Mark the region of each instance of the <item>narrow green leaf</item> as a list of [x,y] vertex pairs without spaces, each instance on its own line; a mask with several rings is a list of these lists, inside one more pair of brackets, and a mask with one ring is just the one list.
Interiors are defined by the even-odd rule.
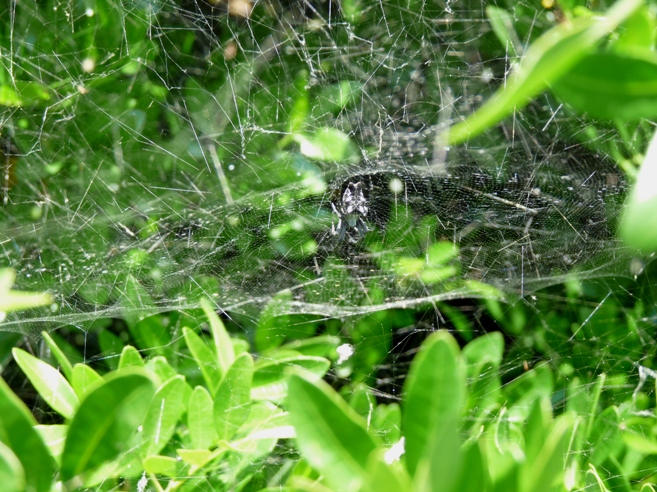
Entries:
[[486,7],[486,15],[493,31],[501,43],[513,56],[517,56],[523,52],[523,47],[515,31],[512,18],[507,10],[491,5]]
[[655,492],[655,491],[654,487],[650,484],[644,483],[641,488],[640,491],[641,492]]
[[14,394],[4,380],[0,378],[0,434],[0,441],[7,445],[19,459],[25,471],[26,481],[29,488],[37,492],[50,492],[52,478],[55,468],[53,459],[44,443],[35,429],[36,421],[32,414],[22,401]]
[[153,382],[144,374],[136,372],[123,372],[110,375],[104,384],[92,390],[82,402],[70,425],[62,457],[61,474],[62,480],[66,481],[82,473],[92,469],[126,451],[130,444],[130,439],[143,420],[155,392]]
[[237,357],[228,370],[217,391],[214,401],[214,417],[215,425],[219,439],[227,440],[231,439],[248,416],[248,405],[250,401],[250,393],[253,375],[253,359],[247,352]]
[[67,419],[71,419],[75,411],[79,404],[78,398],[73,389],[63,376],[53,367],[37,358],[18,348],[14,348],[12,352],[15,360],[40,395],[51,408]]
[[279,347],[282,350],[293,350],[304,355],[330,358],[332,359],[337,357],[336,350],[341,343],[341,339],[339,337],[327,335],[320,335],[309,338],[299,340],[295,340]]
[[422,345],[420,351],[411,366],[404,388],[403,419],[402,427],[406,442],[406,461],[410,474],[414,475],[420,459],[423,454],[430,438],[439,427],[448,422],[452,425],[458,425],[466,394],[466,386],[465,365],[459,353],[458,344],[447,331],[439,331],[430,336]]
[[593,464],[589,464],[589,470],[587,471],[585,480],[586,482],[586,486],[585,490],[588,492],[610,492],[608,488],[605,485],[603,480],[600,476],[596,468]]
[[71,381],[73,373],[73,367],[71,363],[63,352],[47,332],[43,331],[40,333],[60,366],[64,374],[69,381]]
[[533,403],[526,422],[524,435],[525,439],[525,453],[527,462],[531,464],[539,457],[548,435],[552,422],[552,410],[550,400],[545,397],[536,399]]
[[123,369],[133,367],[144,367],[144,362],[142,358],[137,349],[129,345],[124,347],[120,357],[118,368]]
[[174,458],[166,456],[148,456],[143,461],[144,469],[149,473],[165,476],[171,478],[175,478],[181,475],[185,464]]
[[576,18],[569,22],[559,24],[545,33],[530,46],[520,64],[501,89],[496,92],[489,100],[472,115],[450,129],[448,140],[450,145],[455,145],[477,135],[509,115],[514,111],[522,108],[535,96],[544,90],[566,73],[579,61],[603,38],[617,27],[643,5],[643,0],[619,0],[603,15]]
[[218,436],[214,426],[213,407],[213,399],[207,390],[201,386],[197,386],[192,393],[188,405],[187,416],[188,428],[192,446],[196,449],[207,449],[216,443]]
[[0,442],[0,482],[3,492],[24,492],[26,487],[26,481],[25,472],[20,461],[10,448],[5,445],[4,443]]
[[564,414],[555,420],[554,424],[541,450],[533,462],[526,461],[523,465],[521,472],[521,492],[552,492],[555,486],[563,482],[568,447],[575,420],[572,414]]
[[377,448],[377,440],[367,432],[365,420],[354,412],[339,395],[323,381],[312,382],[297,374],[290,376],[288,384],[288,396],[286,405],[290,413],[290,421],[295,429],[298,447],[309,463],[323,474],[335,490],[346,491],[358,490],[367,479],[366,467],[370,453]]
[[86,364],[76,364],[73,368],[73,372],[71,380],[72,387],[79,398],[81,399],[92,389],[103,382],[102,378],[99,374]]
[[201,306],[209,322],[210,327],[214,342],[216,358],[221,377],[225,375],[228,369],[233,363],[235,359],[235,355],[232,342],[228,333],[225,328],[224,324],[218,316],[212,304],[204,297],[201,301]]
[[579,111],[588,113],[591,117],[620,121],[654,117],[657,113],[657,56],[653,51],[621,53],[611,51],[590,54],[577,63],[570,71],[551,85],[551,90],[561,99]]
[[144,421],[142,434],[143,444],[142,452],[143,456],[154,455],[161,451],[174,434],[178,421],[186,409],[186,394],[185,387],[186,383],[183,376],[177,376],[164,383],[157,391],[152,400]]
[[217,367],[217,361],[210,348],[206,345],[205,341],[189,328],[183,327],[183,333],[186,344],[200,369],[206,384],[211,394],[215,394],[222,380],[223,374]]

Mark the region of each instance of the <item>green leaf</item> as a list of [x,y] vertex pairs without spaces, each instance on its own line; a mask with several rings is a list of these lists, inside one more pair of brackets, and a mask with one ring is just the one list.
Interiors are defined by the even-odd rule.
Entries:
[[490,489],[490,479],[485,456],[481,449],[479,441],[475,441],[462,449],[463,461],[464,465],[461,470],[461,475],[458,483],[455,489],[459,492],[484,492]]
[[657,55],[652,51],[627,53],[611,52],[594,53],[585,57],[566,74],[550,86],[551,90],[561,99],[579,111],[588,113],[592,117],[611,120],[635,120],[654,117],[657,113]]
[[198,449],[208,449],[217,442],[218,436],[214,426],[213,407],[213,399],[207,390],[201,386],[197,386],[192,393],[188,404],[187,415],[188,429],[193,448]]
[[0,379],[0,432],[0,441],[9,447],[18,458],[24,469],[28,488],[38,492],[50,492],[52,476],[55,470],[53,459],[41,438],[34,428],[36,421],[27,407],[11,390],[4,380]]
[[128,345],[123,348],[120,358],[118,368],[123,369],[133,367],[144,367],[144,362],[140,354],[137,349],[132,346]]
[[72,418],[75,411],[79,404],[79,400],[73,389],[63,376],[53,367],[37,358],[18,348],[14,348],[12,352],[17,363],[40,395],[48,405],[61,415],[68,419]]
[[228,333],[225,328],[224,324],[218,316],[212,304],[207,299],[203,298],[200,303],[209,322],[211,332],[213,336],[216,358],[221,378],[225,375],[228,369],[233,363],[235,359],[235,355],[232,342]]
[[339,162],[354,158],[357,154],[355,147],[348,135],[341,131],[333,128],[324,128],[312,135],[294,134],[292,139],[300,145],[300,152],[310,159],[320,161]]
[[196,467],[202,467],[215,456],[215,452],[204,449],[178,449],[176,452],[181,458],[184,462]]
[[586,482],[586,486],[585,490],[588,492],[610,492],[608,488],[605,485],[596,468],[593,464],[589,464],[589,469],[586,474],[585,480]]
[[102,352],[107,356],[104,361],[110,369],[114,370],[118,368],[119,360],[115,355],[122,353],[123,349],[125,345],[120,338],[105,328],[98,334],[98,341]]
[[294,356],[271,360],[260,359],[256,365],[253,377],[253,381],[251,394],[253,399],[267,399],[276,400],[284,398],[287,393],[287,377],[290,372],[299,369],[304,370],[320,378],[324,376],[330,367],[331,362],[322,357],[304,356]]
[[[12,290],[10,289],[15,280],[15,273],[13,269],[0,269],[0,313],[4,313],[53,304],[52,296],[48,293],[36,293]],[[0,106],[2,98],[2,87],[0,87]]]
[[186,383],[183,376],[178,376],[169,380],[159,388],[153,398],[143,423],[142,442],[142,454],[145,456],[158,454],[169,441],[175,432],[178,421],[186,409]]
[[450,145],[455,145],[479,134],[509,115],[525,106],[531,99],[556,81],[567,72],[580,60],[603,38],[617,27],[643,5],[643,0],[619,0],[603,15],[592,17],[578,17],[569,22],[560,23],[545,33],[531,45],[517,68],[504,85],[472,115],[450,129],[448,140]]
[[638,174],[635,186],[631,191],[619,226],[619,235],[629,246],[640,249],[646,253],[657,251],[657,216],[654,212],[657,208],[657,131],[653,136]]
[[513,56],[517,56],[523,52],[523,47],[515,31],[511,15],[504,9],[490,5],[489,4],[486,8],[486,15],[493,31],[501,43]]
[[429,427],[426,437],[426,444],[415,469],[414,484],[414,490],[418,492],[448,492],[455,491],[460,477],[465,464],[460,449],[460,440],[458,435],[459,421],[457,415],[446,415]]
[[50,454],[54,457],[57,462],[61,462],[61,454],[62,454],[68,429],[68,425],[38,425],[34,427],[39,434],[49,450]]
[[26,482],[25,472],[20,461],[10,448],[5,445],[4,443],[0,442],[0,482],[3,492],[25,492]]
[[552,407],[549,399],[543,397],[535,400],[533,403],[526,422],[524,435],[525,439],[525,453],[527,462],[531,464],[539,457],[548,435],[552,422]]
[[104,384],[92,390],[82,402],[70,425],[62,457],[61,472],[62,480],[66,481],[82,473],[92,469],[128,450],[132,436],[142,422],[155,392],[154,385],[150,378],[140,372],[123,372],[110,375]]
[[174,458],[166,456],[148,456],[143,460],[144,468],[148,473],[162,475],[171,478],[176,478],[182,474],[185,464]]
[[421,457],[435,432],[445,424],[458,425],[466,394],[466,386],[465,365],[459,353],[458,344],[447,331],[438,331],[425,340],[409,371],[404,387],[403,419],[402,428],[406,441],[406,461],[409,472],[414,475]]
[[652,50],[654,42],[656,22],[654,12],[646,5],[644,5],[625,21],[619,29],[618,39],[614,41],[612,46],[615,51],[631,51],[635,49],[639,49]]
[[40,333],[60,366],[66,378],[70,381],[73,375],[73,367],[71,363],[63,352],[47,332],[43,331]]
[[103,382],[102,378],[99,374],[86,364],[76,364],[73,368],[73,372],[71,380],[72,387],[79,398],[81,399],[92,389]]
[[636,434],[627,433],[623,433],[622,437],[624,442],[626,443],[628,447],[643,454],[657,454],[657,443],[653,440],[647,438],[642,435]]
[[237,357],[227,372],[218,389],[214,401],[214,417],[215,425],[219,439],[227,440],[231,439],[248,416],[248,405],[250,401],[250,393],[253,376],[253,359],[247,352]]
[[371,453],[368,459],[367,467],[368,477],[364,489],[369,492],[411,492],[411,480],[402,463],[398,461],[388,464],[385,456],[386,450],[382,449],[378,449]]
[[183,333],[186,344],[199,367],[204,380],[211,394],[215,394],[222,380],[222,373],[217,367],[217,361],[214,355],[203,339],[197,335],[194,331],[184,326]]
[[333,359],[337,356],[336,349],[341,343],[341,339],[339,337],[327,335],[320,335],[309,338],[299,340],[295,340],[279,347],[280,350],[292,350],[308,356],[324,357]]
[[327,481],[337,490],[344,491],[358,490],[367,479],[366,467],[370,453],[377,448],[377,440],[367,432],[365,421],[351,409],[341,397],[323,381],[312,382],[297,374],[290,376],[288,384],[288,396],[286,405],[290,413],[290,421],[295,429],[299,449],[308,462],[325,476]]
[[572,414],[564,414],[555,421],[551,431],[547,437],[543,446],[534,461],[526,461],[522,467],[520,483],[521,492],[552,492],[555,486],[562,482],[565,468],[568,448],[575,420]]

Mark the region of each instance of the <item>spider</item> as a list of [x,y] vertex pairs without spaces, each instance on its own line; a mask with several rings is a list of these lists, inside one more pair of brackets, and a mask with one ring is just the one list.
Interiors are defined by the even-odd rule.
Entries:
[[364,218],[368,212],[367,202],[362,190],[362,182],[354,183],[350,182],[345,190],[338,208],[331,202],[332,211],[338,216],[338,221],[337,228],[334,223],[332,226],[332,234],[338,236],[341,241],[347,236],[350,242],[356,242],[356,240],[347,235],[348,228],[354,228],[362,239],[368,230]]

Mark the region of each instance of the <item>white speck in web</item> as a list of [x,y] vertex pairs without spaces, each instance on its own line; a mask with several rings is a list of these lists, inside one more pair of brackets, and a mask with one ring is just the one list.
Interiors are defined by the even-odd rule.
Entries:
[[85,15],[88,17],[93,17],[94,13],[94,10],[90,8],[88,8],[87,10],[86,8]]
[[144,471],[140,479],[137,484],[137,492],[145,492],[146,488],[148,484],[148,479],[146,475],[146,472]]
[[390,464],[399,460],[405,451],[405,439],[403,436],[399,441],[392,446],[384,455],[384,459],[387,464]]
[[337,364],[341,364],[350,358],[354,353],[354,347],[349,344],[341,344],[336,350],[339,356]]

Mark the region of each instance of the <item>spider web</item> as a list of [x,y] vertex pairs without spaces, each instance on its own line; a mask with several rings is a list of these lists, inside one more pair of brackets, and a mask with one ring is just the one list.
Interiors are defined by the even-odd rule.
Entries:
[[[439,140],[447,125],[472,112],[504,79],[511,61],[489,29],[481,5],[383,2],[358,10],[349,3],[250,3],[233,1],[226,4],[142,2],[127,10],[115,3],[26,5],[13,3],[3,16],[9,45],[2,49],[7,85],[33,104],[5,108],[1,116],[5,149],[1,262],[17,270],[19,289],[52,291],[57,302],[50,308],[10,316],[2,328],[27,332],[36,322],[52,328],[107,317],[141,315],[195,306],[202,295],[213,298],[221,310],[256,316],[272,299],[279,313],[310,313],[341,317],[456,298],[491,295],[490,285],[522,296],[576,274],[581,278],[605,275],[632,276],[631,257],[613,236],[626,189],[624,178],[612,159],[578,142],[579,122],[548,97],[463,148],[446,149]],[[339,241],[329,231],[339,219],[333,211],[349,184],[361,181],[370,211],[363,219],[369,230],[363,239]],[[549,25],[550,17],[521,4],[513,10],[518,18],[536,16],[529,25],[538,30]],[[79,41],[77,46],[62,45],[65,34]]]
[[[167,1],[116,2],[101,0],[74,3],[52,0],[38,3],[13,1],[0,8],[0,102],[2,173],[0,213],[0,265],[17,271],[16,289],[52,292],[54,306],[7,315],[0,328],[27,334],[62,328],[84,332],[106,318],[138,319],[154,314],[194,308],[206,296],[238,326],[293,314],[301,333],[305,324],[343,320],[339,333],[360,349],[378,344],[383,348],[372,372],[358,376],[380,400],[397,401],[410,360],[428,331],[454,325],[464,340],[498,326],[511,335],[501,373],[505,384],[539,360],[549,360],[572,385],[567,393],[587,392],[596,372],[635,374],[638,366],[653,358],[654,289],[641,261],[614,237],[628,187],[618,161],[642,149],[642,129],[623,139],[618,131],[576,116],[547,94],[490,131],[460,147],[446,148],[441,140],[446,128],[473,112],[504,83],[519,48],[501,45],[488,24],[484,2],[401,1],[359,2],[347,1],[231,2]],[[525,2],[498,3],[513,14],[521,44],[526,45],[555,23],[554,14]],[[331,232],[342,217],[344,191],[359,182],[367,205],[364,236],[349,225],[342,240]],[[552,398],[556,408],[567,406],[564,387]],[[639,382],[628,377],[617,383],[631,393]],[[118,357],[104,352],[90,362]],[[532,335],[522,332],[524,325],[538,327]],[[630,140],[637,148],[622,148]]]

